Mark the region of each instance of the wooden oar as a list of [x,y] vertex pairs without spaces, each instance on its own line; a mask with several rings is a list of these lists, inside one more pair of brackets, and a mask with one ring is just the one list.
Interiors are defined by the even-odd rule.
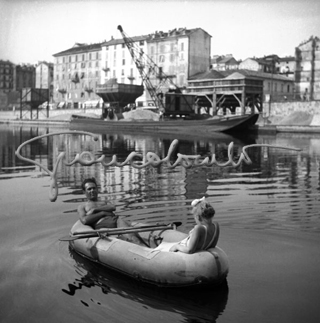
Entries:
[[131,233],[135,233],[151,231],[152,229],[161,230],[166,230],[175,228],[176,226],[175,224],[172,224],[168,225],[147,226],[133,227],[119,228],[105,229],[93,231],[84,231],[88,233],[77,233],[77,235],[69,236],[64,237],[59,239],[61,241],[73,241],[78,239],[82,239],[94,237],[99,237],[99,233],[102,233],[107,236],[112,235],[126,234]]
[[71,241],[75,240],[89,238],[98,237],[100,236],[96,233],[92,233],[94,234],[79,235],[75,236],[66,236],[62,238],[59,238],[59,241]]
[[162,227],[170,226],[172,229],[174,225],[175,226],[177,227],[181,225],[183,223],[179,222],[174,222],[171,224],[167,224],[169,225],[163,224],[150,225],[136,226],[123,227],[113,228],[109,228],[97,230],[86,231],[78,232],[74,232],[73,235],[79,235],[97,233],[107,233],[119,231],[119,230],[124,231],[135,229],[150,229],[146,231],[148,231],[152,229],[159,229],[159,227],[164,228]]

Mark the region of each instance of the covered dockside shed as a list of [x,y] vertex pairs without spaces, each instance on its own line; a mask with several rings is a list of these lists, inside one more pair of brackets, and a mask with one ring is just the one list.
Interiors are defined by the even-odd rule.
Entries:
[[188,84],[187,91],[189,95],[195,95],[195,106],[204,107],[209,112],[211,109],[212,114],[227,114],[227,113],[236,114],[254,113],[262,113],[263,109],[263,79],[252,75],[247,71],[219,71],[211,70],[207,72],[198,74],[188,80]]

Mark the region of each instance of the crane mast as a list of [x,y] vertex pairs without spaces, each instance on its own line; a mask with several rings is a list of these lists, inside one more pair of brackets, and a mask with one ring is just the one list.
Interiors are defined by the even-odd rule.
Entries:
[[[124,33],[122,26],[119,25],[118,28],[123,38],[124,42],[127,47],[134,62],[140,74],[142,81],[149,93],[153,101],[158,108],[162,108],[164,112],[165,108],[163,98],[164,93],[162,91],[166,84],[168,89],[171,84],[176,88],[176,92],[180,92],[179,88],[173,83],[170,76],[166,75],[158,65],[143,51],[134,40]],[[155,81],[156,85],[151,82],[151,77],[154,79],[159,81]]]

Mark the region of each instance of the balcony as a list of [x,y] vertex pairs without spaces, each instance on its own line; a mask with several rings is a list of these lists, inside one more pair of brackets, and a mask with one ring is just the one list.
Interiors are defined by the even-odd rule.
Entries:
[[62,94],[66,94],[67,92],[68,91],[64,88],[60,88],[59,87],[58,92]]
[[79,83],[80,82],[79,78],[78,73],[76,73],[72,76],[71,81],[71,82],[75,83]]
[[88,93],[92,93],[93,92],[93,88],[86,86],[84,90],[84,91]]

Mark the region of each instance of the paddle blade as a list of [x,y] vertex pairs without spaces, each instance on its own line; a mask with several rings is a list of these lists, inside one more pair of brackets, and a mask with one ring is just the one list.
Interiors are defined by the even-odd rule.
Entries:
[[59,241],[72,241],[80,239],[90,238],[94,237],[98,237],[98,235],[96,234],[83,234],[85,235],[70,236],[66,236],[59,239]]

